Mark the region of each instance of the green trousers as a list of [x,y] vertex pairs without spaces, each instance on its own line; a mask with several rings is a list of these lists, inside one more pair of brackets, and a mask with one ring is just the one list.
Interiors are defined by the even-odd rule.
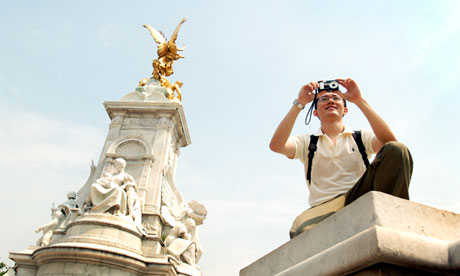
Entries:
[[345,205],[349,204],[361,196],[370,191],[378,191],[409,200],[409,195],[408,191],[413,169],[413,161],[410,152],[406,146],[397,142],[387,142],[378,153],[374,160],[366,170],[362,177],[358,181],[345,195]]

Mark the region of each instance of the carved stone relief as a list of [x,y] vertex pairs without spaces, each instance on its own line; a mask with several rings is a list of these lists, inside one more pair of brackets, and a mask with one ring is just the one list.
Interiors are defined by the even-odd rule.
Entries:
[[158,121],[157,119],[143,118],[126,118],[123,125],[126,127],[131,127],[129,128],[136,127],[153,127],[157,125]]
[[136,157],[140,157],[146,154],[146,150],[144,145],[142,145],[139,141],[133,140],[129,140],[125,142],[124,142],[117,146],[116,150],[115,151],[117,155],[124,157],[130,158]]

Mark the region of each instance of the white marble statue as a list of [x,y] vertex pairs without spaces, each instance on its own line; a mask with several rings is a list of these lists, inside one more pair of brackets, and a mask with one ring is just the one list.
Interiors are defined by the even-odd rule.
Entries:
[[139,232],[145,236],[148,235],[147,234],[142,225],[142,219],[141,204],[140,199],[138,195],[138,189],[132,176],[128,175],[128,180],[121,186],[125,189],[127,196],[127,215],[132,218]]
[[67,194],[67,200],[56,208],[54,206],[54,202],[51,211],[51,217],[52,217],[51,221],[46,224],[39,227],[34,231],[37,233],[42,231],[43,235],[37,242],[37,246],[45,246],[49,245],[49,243],[52,237],[54,230],[58,230],[60,228],[65,228],[71,216],[71,209],[74,209],[78,207],[76,200],[77,194],[72,191]]
[[142,217],[141,202],[138,193],[138,189],[133,177],[126,172],[125,173],[126,161],[122,158],[116,158],[114,162],[115,173],[111,174],[112,173],[105,172],[102,177],[92,184],[88,193],[88,198],[84,203],[81,209],[83,211],[87,210],[91,213],[108,213],[119,216],[127,217],[132,219],[138,230],[143,235],[147,235],[147,234],[142,225]]
[[192,241],[192,235],[188,229],[195,227],[195,223],[193,219],[189,219],[185,224],[179,223],[170,230],[165,240],[165,244],[167,248],[169,254],[181,261],[193,266],[196,266],[197,260],[197,255],[196,251],[197,247],[196,243]]
[[171,185],[172,181],[167,165],[164,171],[164,178],[162,184],[162,200],[163,204],[161,208],[161,215],[166,224],[172,227],[165,240],[165,244],[169,254],[179,260],[195,267],[199,270],[197,264],[203,252],[200,244],[197,226],[201,225],[206,218],[207,212],[205,206],[195,201],[189,202],[187,207],[183,202],[181,195],[175,190],[175,186]]
[[72,191],[71,190],[68,194],[67,192],[67,201],[63,202],[65,203],[60,204],[69,208],[69,209],[74,208],[78,208],[78,205],[76,199],[77,199],[77,195],[76,192]]
[[88,195],[88,201],[86,201],[92,205],[90,212],[93,213],[105,213],[105,212],[120,216],[123,216],[127,214],[127,195],[124,189],[123,185],[130,181],[131,176],[125,172],[126,162],[123,158],[117,158],[114,162],[115,173],[111,174],[106,171],[101,178],[91,185]]
[[[199,238],[197,226],[202,224],[206,216],[206,208],[201,204],[195,201],[189,202],[189,207],[184,207],[177,217],[176,217],[172,211],[171,207],[163,206],[162,210],[162,214],[167,224],[173,227],[169,232],[165,241],[165,244],[168,250],[168,253],[180,260],[198,268],[197,264],[202,256],[203,252]],[[176,210],[178,209],[176,205]]]
[[64,221],[66,217],[66,215],[62,212],[60,208],[51,207],[51,217],[52,217],[51,221],[46,224],[42,225],[34,231],[37,233],[41,231],[43,232],[43,236],[38,240],[37,241],[37,245],[40,246],[48,246],[52,237],[53,233],[53,231],[58,229]]
[[65,228],[71,219],[72,217],[72,209],[73,209],[77,210],[78,206],[76,199],[77,199],[77,195],[76,192],[72,191],[68,193],[67,194],[67,200],[63,203],[59,205],[58,206],[58,207],[65,216],[65,218],[62,223],[61,222],[60,228]]

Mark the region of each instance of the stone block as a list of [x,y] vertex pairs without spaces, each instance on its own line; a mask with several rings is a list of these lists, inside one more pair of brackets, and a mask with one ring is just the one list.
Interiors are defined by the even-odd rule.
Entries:
[[456,270],[460,270],[460,240],[456,240],[456,241],[450,243],[449,246],[449,258],[451,262],[452,268]]
[[100,225],[82,225],[80,232],[81,235],[102,235],[103,233],[102,229]]
[[110,276],[110,268],[106,266],[100,265],[90,264],[87,266],[87,270],[85,272],[86,275],[95,275],[106,276]]
[[[21,267],[17,269],[17,274],[15,275],[26,276],[35,276],[37,275],[37,271],[36,268]],[[13,272],[10,272],[11,270],[8,273],[8,275],[14,275]]]
[[458,268],[460,253],[460,244],[456,241],[460,240],[460,215],[450,212],[415,203],[378,192],[370,192],[314,227],[299,235],[240,271],[240,276],[267,275],[345,275],[358,272],[377,264],[391,264],[397,267],[436,273],[454,273]]
[[142,240],[142,252],[144,252],[145,257],[153,257],[158,255],[162,253],[162,245],[163,243],[158,239],[160,238],[146,236],[146,238]]
[[142,236],[137,230],[132,222],[123,218],[111,215],[99,214],[88,214],[77,218],[69,224],[65,238],[55,244],[61,244],[70,242],[88,244],[96,244],[129,250],[136,253],[141,254],[141,249]]
[[65,264],[63,263],[44,263],[38,270],[37,276],[38,275],[58,275],[63,273],[64,268]]
[[82,263],[68,262],[64,264],[63,273],[64,274],[77,275],[81,275],[85,273],[87,268],[87,264]]

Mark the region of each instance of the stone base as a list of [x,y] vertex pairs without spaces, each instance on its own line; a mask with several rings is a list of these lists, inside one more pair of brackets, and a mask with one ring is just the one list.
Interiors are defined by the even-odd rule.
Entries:
[[458,275],[460,271],[460,215],[455,213],[437,209],[398,198],[378,192],[370,192],[351,204],[312,228],[301,234],[240,271],[240,276],[273,275],[282,276],[317,275]]
[[159,236],[151,236],[143,237],[138,231],[132,221],[108,214],[87,214],[74,218],[65,229],[56,230],[53,234],[50,245],[42,247],[31,247],[21,252],[11,252],[9,257],[16,262],[19,276],[72,275],[105,275],[128,276],[160,275],[175,276],[179,275],[190,276],[195,276],[200,274],[183,271],[177,263],[169,256],[160,252],[163,244]]
[[67,227],[65,232],[63,230],[64,236],[54,234],[52,239],[50,245],[59,244],[77,243],[106,245],[106,246],[129,251],[142,256],[141,246],[142,234],[139,233],[131,219],[127,219],[123,217],[116,216],[108,214],[86,214],[75,218]]

